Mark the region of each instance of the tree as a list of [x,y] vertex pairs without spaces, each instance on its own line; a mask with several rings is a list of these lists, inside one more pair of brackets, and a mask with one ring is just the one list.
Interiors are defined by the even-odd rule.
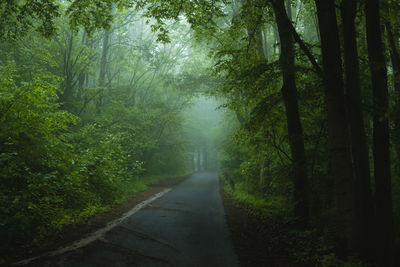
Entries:
[[355,22],[357,1],[350,0],[341,2],[341,13],[342,21],[344,61],[345,70],[346,106],[348,110],[348,115],[352,155],[353,159],[353,165],[355,172],[355,179],[354,186],[356,197],[356,207],[359,228],[361,226],[360,245],[360,256],[366,259],[371,258],[373,254],[373,238],[370,233],[373,232],[373,208],[371,192],[369,154],[365,132],[364,119],[362,112],[361,93],[361,89],[358,52],[356,35]]
[[308,217],[307,170],[302,127],[299,113],[296,80],[294,56],[294,43],[289,23],[291,23],[285,18],[287,17],[284,2],[283,0],[278,0],[273,3],[274,12],[278,29],[281,47],[280,62],[283,79],[282,94],[286,109],[286,115],[288,131],[288,135],[292,158],[293,166],[294,199],[295,203],[295,215],[300,217],[306,221]]
[[369,63],[371,76],[373,96],[373,147],[374,167],[376,206],[376,213],[378,220],[377,225],[379,233],[377,237],[379,246],[378,251],[378,264],[385,266],[393,266],[393,239],[392,230],[393,226],[392,217],[392,198],[391,181],[389,131],[388,108],[388,91],[386,61],[384,55],[384,49],[382,41],[380,13],[380,5],[379,0],[367,0],[365,4],[366,24]]
[[354,180],[349,135],[347,127],[348,123],[344,93],[344,84],[342,74],[342,65],[341,54],[335,7],[333,0],[316,0],[317,13],[321,39],[321,49],[323,60],[324,83],[328,128],[329,150],[330,150],[332,174],[335,184],[335,194],[337,215],[339,243],[337,247],[341,255],[361,255],[360,246],[360,239],[359,227],[356,214],[357,214],[354,196]]

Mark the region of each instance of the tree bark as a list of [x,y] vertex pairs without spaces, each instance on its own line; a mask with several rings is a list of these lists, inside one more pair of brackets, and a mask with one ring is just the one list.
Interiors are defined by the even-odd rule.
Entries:
[[208,169],[208,150],[205,146],[203,149],[203,153],[204,157],[203,155],[204,160],[203,167],[206,172]]
[[[298,44],[300,48],[304,53],[307,57],[314,68],[316,73],[322,77],[320,78],[323,78],[323,74],[321,69],[319,65],[309,49],[305,43],[300,37],[293,25],[291,20],[287,15],[285,12],[283,15],[282,13],[282,19],[285,19],[287,24],[286,24],[290,30],[294,39]],[[274,30],[276,31],[275,28],[274,26]]]
[[378,219],[377,235],[378,251],[378,266],[393,266],[393,236],[392,207],[391,176],[390,163],[389,125],[388,116],[388,92],[386,63],[384,55],[384,47],[382,41],[379,0],[367,0],[365,6],[368,53],[372,84],[373,106],[374,113],[373,118],[373,147],[374,167],[376,206],[376,216]]
[[102,47],[102,53],[100,65],[99,77],[99,81],[98,83],[99,87],[103,87],[105,83],[106,68],[107,58],[109,46],[109,40],[110,32],[106,30],[104,30],[104,35]]
[[348,120],[346,114],[344,91],[344,86],[342,74],[342,64],[340,50],[340,46],[337,22],[334,0],[316,0],[317,13],[321,38],[321,46],[323,61],[323,66],[325,95],[328,129],[328,137],[332,174],[335,183],[335,192],[336,208],[338,224],[338,239],[337,250],[340,256],[344,257],[348,255],[360,255],[359,238],[354,195],[353,174],[353,170],[348,129]]
[[287,16],[291,22],[293,20],[292,11],[292,6],[290,1],[286,1],[285,5],[286,9],[286,12]]
[[103,103],[103,92],[104,92],[105,80],[106,72],[107,58],[109,47],[110,32],[106,30],[104,30],[104,35],[102,47],[102,54],[100,64],[99,77],[98,82],[98,86],[101,88],[99,89],[104,91],[100,93],[99,98],[96,104],[98,111],[100,107]]
[[192,171],[195,171],[196,169],[195,155],[195,151],[194,150],[191,156]]
[[358,223],[360,226],[360,239],[359,239],[362,258],[372,260],[370,255],[373,255],[373,239],[370,234],[373,233],[373,209],[371,189],[371,183],[369,155],[365,131],[364,120],[362,112],[361,89],[358,52],[355,25],[355,21],[357,2],[356,0],[343,0],[341,6],[341,11],[344,47],[344,56],[346,84],[346,92],[347,106],[350,130],[351,148],[355,174],[356,206]]
[[268,31],[266,27],[262,32],[262,36],[263,40],[262,38],[263,44],[264,54],[267,60],[269,59],[268,43],[268,39],[267,37]]
[[291,31],[284,4],[284,0],[277,0],[273,5],[281,46],[280,65],[281,65],[283,80],[282,92],[283,98],[285,104],[289,143],[292,156],[293,172],[294,194],[295,207],[294,210],[295,215],[307,221],[309,213],[308,207],[307,180],[307,172],[303,134],[299,111],[294,63],[294,42]]
[[62,107],[68,110],[70,110],[73,96],[73,79],[72,60],[71,60],[74,42],[74,37],[72,34],[68,37],[68,41],[67,41],[65,50],[63,52],[63,73],[65,77],[63,84],[63,92],[60,98],[60,100],[62,103]]
[[256,32],[256,37],[255,35],[257,50],[258,58],[265,59],[267,59],[267,56],[266,56],[263,44],[263,36],[261,27],[259,27]]
[[198,151],[197,162],[197,171],[201,171],[201,150],[199,147]]
[[392,137],[396,152],[397,158],[399,161],[400,157],[400,55],[396,41],[395,33],[393,31],[390,20],[385,22],[389,43],[391,60],[391,64],[393,69],[394,81],[395,98],[395,102],[394,106],[395,108],[394,133],[396,133]]
[[280,48],[280,44],[279,46],[280,42],[279,35],[277,27],[274,24],[273,26],[274,40],[273,51],[276,55],[277,51],[276,51],[277,49],[279,54],[281,53]]

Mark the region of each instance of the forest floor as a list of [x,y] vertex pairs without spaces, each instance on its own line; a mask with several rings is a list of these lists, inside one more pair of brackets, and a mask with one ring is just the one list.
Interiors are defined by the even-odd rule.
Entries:
[[302,236],[301,231],[298,231],[293,223],[281,218],[263,213],[250,206],[249,204],[239,202],[233,199],[232,196],[223,190],[224,186],[221,182],[221,192],[223,199],[228,226],[231,232],[234,246],[237,255],[241,266],[246,267],[259,267],[266,266],[270,267],[317,266],[313,254],[316,249],[315,244],[307,237],[307,233]]
[[149,185],[145,191],[139,192],[125,202],[115,205],[105,212],[99,213],[91,217],[85,222],[65,227],[62,231],[41,241],[37,246],[17,251],[8,257],[7,262],[16,262],[24,259],[38,256],[54,250],[58,248],[64,247],[78,240],[87,235],[105,227],[109,222],[119,218],[138,204],[146,200],[156,194],[181,182],[190,176],[191,174],[178,177],[170,177],[162,179],[151,185]]

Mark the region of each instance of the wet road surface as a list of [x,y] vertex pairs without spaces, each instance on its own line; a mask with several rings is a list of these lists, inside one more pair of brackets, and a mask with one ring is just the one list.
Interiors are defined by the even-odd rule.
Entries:
[[233,247],[229,231],[225,219],[225,215],[219,190],[219,181],[216,173],[197,173],[176,186],[170,191],[127,218],[118,225],[87,246],[50,258],[29,264],[36,266],[40,261],[40,266],[72,266],[76,267],[91,266],[203,266],[225,266],[234,267],[239,265]]

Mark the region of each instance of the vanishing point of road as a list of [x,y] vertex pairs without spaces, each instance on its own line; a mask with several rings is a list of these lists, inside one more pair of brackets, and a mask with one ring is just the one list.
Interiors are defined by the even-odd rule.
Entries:
[[87,245],[47,259],[42,262],[41,266],[71,266],[75,267],[110,266],[172,266],[199,267],[203,266],[210,267],[214,266],[219,267],[225,266],[234,267],[239,265],[233,246],[230,233],[225,218],[225,214],[220,193],[218,177],[216,173],[196,173],[173,188],[168,192],[145,206],[137,212],[123,220],[117,225]]

